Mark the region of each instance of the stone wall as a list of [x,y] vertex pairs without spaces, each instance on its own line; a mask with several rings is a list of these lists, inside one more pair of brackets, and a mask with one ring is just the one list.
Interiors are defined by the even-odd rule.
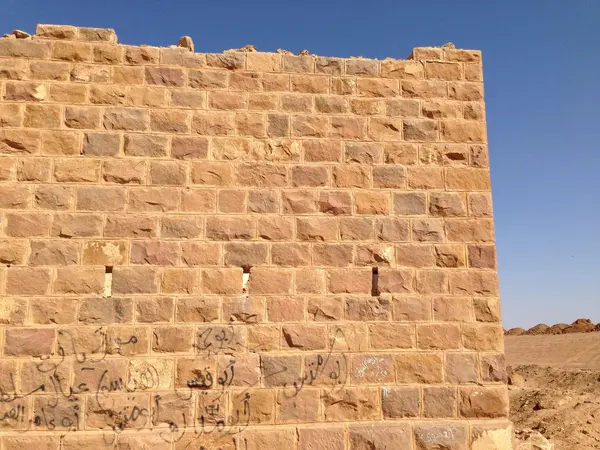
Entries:
[[452,48],[415,48],[409,60],[346,59],[248,51],[201,54],[186,48],[117,45],[114,30],[40,25],[32,38],[20,32],[0,40],[0,443],[1,450],[143,449],[354,450],[506,448],[510,430],[499,306],[480,52]]

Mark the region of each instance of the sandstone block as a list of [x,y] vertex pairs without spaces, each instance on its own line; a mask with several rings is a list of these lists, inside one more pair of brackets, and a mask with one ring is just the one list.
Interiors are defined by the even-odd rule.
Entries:
[[206,54],[207,64],[209,67],[220,68],[231,70],[238,69],[243,69],[245,65],[246,60],[246,56],[244,53],[232,52],[227,52],[219,54]]
[[487,138],[486,132],[486,128],[484,123],[469,121],[459,121],[443,120],[441,124],[441,141],[467,143],[485,143]]
[[386,103],[381,99],[361,98],[352,98],[350,101],[350,109],[352,113],[359,115],[381,115],[385,113],[385,107]]
[[394,320],[403,321],[430,321],[432,316],[431,311],[431,300],[425,297],[408,297],[400,296],[398,297],[393,297],[392,308]]
[[369,325],[369,348],[381,350],[402,349],[415,348],[415,327],[411,325],[401,324],[395,324],[380,323],[382,324]]
[[307,244],[297,244],[293,243],[289,244],[272,244],[271,255],[272,263],[279,266],[301,267],[310,265],[311,261],[311,257],[310,246]]
[[419,324],[417,327],[417,345],[419,349],[428,350],[455,350],[460,348],[461,344],[461,331],[459,326],[451,324]]
[[350,217],[348,218],[341,218],[339,223],[341,240],[366,241],[373,239],[373,221],[371,218],[361,217]]
[[[4,209],[27,209],[31,201],[31,197],[32,197],[30,188],[26,186],[13,185],[11,186],[4,187],[0,195],[0,207]],[[18,171],[22,171],[22,167],[20,167]]]
[[294,234],[293,229],[293,219],[278,217],[262,217],[257,220],[257,234],[260,239],[271,240],[275,241],[288,240],[292,239]]
[[390,207],[390,196],[387,192],[371,191],[366,191],[362,192],[356,192],[354,196],[357,214],[376,215],[388,215]]
[[292,272],[288,270],[272,269],[256,269],[251,271],[251,273],[248,288],[250,295],[271,294],[292,294]]
[[[245,430],[240,436],[240,442],[248,442],[248,450],[259,450],[269,448],[293,448],[296,441],[296,436],[295,429],[291,428],[281,428],[283,429],[265,430],[258,429],[254,430]],[[259,54],[260,53],[248,53],[249,56]]]
[[424,64],[418,61],[402,60],[397,60],[387,59],[381,62],[381,76],[388,78],[413,79],[420,79],[424,77]]
[[[78,133],[53,131],[46,131],[41,134],[42,153],[49,155],[80,155],[79,137]],[[10,146],[20,153],[37,153],[33,149],[39,146],[39,135],[25,135],[26,141],[22,137]]]
[[344,117],[335,116],[331,118],[331,129],[330,136],[333,138],[358,140],[356,139],[362,139],[366,136],[367,123],[364,118]]
[[312,427],[307,429],[298,428],[298,450],[345,450],[345,429],[341,427],[316,428]]
[[50,355],[53,353],[53,349],[56,338],[54,329],[46,328],[31,328],[27,329],[17,328],[10,328],[6,330],[4,346],[4,353],[8,356],[30,356],[37,357]]
[[397,80],[381,78],[359,78],[357,81],[357,92],[359,96],[370,97],[396,97],[399,93],[399,83]]
[[148,128],[149,122],[149,115],[147,110],[128,108],[107,108],[104,114],[103,125],[106,130],[144,131]]
[[60,240],[54,240],[52,241],[31,241],[30,248],[31,246],[28,263],[30,265],[71,265],[79,263],[79,247],[78,243],[72,242],[67,242]]
[[384,418],[389,419],[395,419],[413,417],[419,417],[421,414],[421,396],[419,388],[411,387],[390,388],[384,387],[382,391],[382,410]]
[[146,297],[137,300],[135,303],[136,316],[136,320],[141,323],[146,323],[167,322],[172,321],[174,308],[174,300],[169,297],[152,297],[148,298]]
[[435,297],[433,307],[435,321],[464,322],[469,322],[473,320],[473,311],[472,302],[469,297]]
[[246,59],[247,69],[251,71],[268,72],[280,72],[282,63],[281,59],[281,55],[272,53],[252,52],[246,54]]
[[198,292],[200,283],[199,278],[199,272],[195,269],[164,268],[161,287],[161,292],[167,294],[194,294]]
[[382,162],[383,152],[382,146],[380,144],[364,143],[353,143],[347,142],[345,146],[344,158],[346,163],[369,164],[378,164]]
[[461,417],[470,418],[499,418],[508,416],[508,395],[506,387],[461,387],[459,390],[460,395],[459,404],[459,409]]
[[293,214],[297,215],[317,212],[318,208],[316,192],[308,190],[287,190],[282,193],[283,214]]
[[60,128],[61,121],[60,118],[60,107],[54,105],[32,104],[27,104],[25,107],[23,125],[28,128],[36,128],[45,129]]
[[354,166],[338,166],[333,168],[332,173],[332,181],[334,186],[340,188],[350,188],[354,187],[359,188],[366,188],[370,187],[370,173],[367,167],[361,166],[352,167]]
[[392,425],[352,425],[349,431],[350,445],[352,450],[364,450],[394,448],[410,448],[412,439],[410,425],[400,423]]
[[330,85],[330,89],[332,94],[343,95],[356,95],[356,77],[332,77]]
[[499,324],[483,324],[479,325],[469,324],[465,324],[462,329],[463,335],[463,346],[467,349],[481,351],[502,351],[504,346],[502,330]]
[[177,302],[177,309],[175,317],[177,322],[216,322],[219,318],[220,303],[218,299],[198,297],[188,297],[186,298],[179,298]]
[[40,59],[49,59],[52,47],[49,42],[15,39],[3,39],[0,42],[0,56],[7,57],[18,57]]
[[432,99],[435,98],[447,98],[447,90],[446,83],[442,81],[416,80],[407,79],[401,81],[402,96],[408,98]]
[[[286,94],[281,96],[281,109],[283,112],[300,113],[309,113],[313,111],[313,107],[314,101],[313,96],[298,94]],[[297,123],[297,133],[318,134],[320,131],[316,128],[311,128],[312,124],[301,119]]]
[[[51,235],[54,237],[70,238],[77,237],[98,237],[102,236],[102,229],[103,223],[102,216],[89,214],[71,214],[64,213],[60,214],[55,214],[52,221]],[[38,222],[46,219],[38,218]],[[108,220],[107,225],[108,228]]]
[[295,278],[296,286],[296,292],[299,294],[323,294],[326,290],[326,274],[324,270],[320,269],[313,269],[305,268],[296,270]]
[[456,416],[457,402],[457,393],[455,387],[423,387],[423,416],[429,418],[452,418]]
[[158,292],[157,275],[157,269],[144,267],[115,267],[113,271],[112,286],[112,290],[113,294],[150,294]]
[[345,192],[321,192],[319,196],[319,210],[323,213],[335,215],[342,215],[351,214],[351,199],[349,194]]
[[79,322],[83,324],[102,324],[125,323],[131,323],[133,320],[133,303],[131,299],[123,298],[94,298],[92,299],[85,299],[81,302],[78,315]]
[[6,220],[5,233],[7,237],[45,237],[49,235],[52,224],[52,218],[50,215],[41,213],[6,213],[5,216]]
[[4,104],[0,106],[0,128],[5,127],[19,127],[22,122],[23,118],[23,109],[21,105],[15,104]]
[[425,63],[425,74],[428,79],[434,79],[450,81],[461,80],[462,78],[462,69],[460,64],[453,62],[430,61]]
[[378,397],[378,389],[366,388],[344,388],[337,391],[328,391],[322,395],[322,403],[325,419],[328,421],[352,421],[360,419],[374,419],[378,417],[380,413]]
[[209,294],[225,294],[229,295],[242,293],[242,267],[237,268],[217,269],[206,269],[202,270],[201,283],[202,281],[202,292]]
[[121,144],[120,136],[117,134],[101,133],[86,133],[83,142],[83,154],[91,156],[115,156],[119,153]]
[[410,228],[409,221],[405,219],[385,218],[377,218],[374,223],[375,235],[376,240],[380,241],[399,242],[408,241]]
[[356,294],[367,294],[371,292],[371,270],[367,269],[361,269],[360,271],[357,269],[332,269],[327,271],[327,278],[328,292],[335,294],[347,293]]
[[[395,381],[395,371],[393,358],[391,355],[379,354],[361,354],[359,355],[353,355],[350,370],[350,376],[353,384],[373,384],[380,385],[393,384]],[[382,409],[384,409],[383,402],[382,403]]]
[[72,267],[58,268],[53,288],[54,293],[71,294],[101,294],[104,289],[104,267]]
[[318,241],[332,241],[337,240],[338,231],[337,228],[337,221],[333,218],[296,218],[296,228],[297,238],[301,240]]
[[397,383],[415,383],[432,384],[441,383],[443,378],[442,369],[443,365],[441,355],[434,353],[408,353],[404,354],[396,355],[395,359],[397,379]]
[[34,193],[34,206],[39,209],[56,210],[67,210],[71,208],[74,200],[74,189],[66,186],[60,186],[45,185],[38,187]]
[[48,89],[45,84],[39,83],[18,83],[6,82],[6,91],[4,97],[5,101],[17,101],[40,102],[48,99]]
[[379,62],[375,60],[364,59],[360,58],[354,59],[348,59],[344,62],[346,62],[346,75],[369,76],[377,76],[379,72]]
[[468,449],[468,427],[455,423],[444,423],[438,424],[434,423],[432,424],[420,424],[416,426],[414,432],[416,447],[419,450],[433,450],[446,447],[453,450],[464,450]]
[[445,370],[445,378],[446,382],[454,384],[472,384],[478,382],[478,362],[477,355],[470,353],[446,353]]
[[332,297],[309,297],[306,310],[309,318],[309,320],[320,322],[329,321],[338,321],[342,319],[344,305],[340,298]]

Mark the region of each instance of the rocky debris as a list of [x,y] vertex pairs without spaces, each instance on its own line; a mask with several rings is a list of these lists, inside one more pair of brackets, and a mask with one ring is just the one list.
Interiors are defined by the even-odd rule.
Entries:
[[278,49],[277,48],[276,53],[280,54],[289,55],[293,55],[293,52],[292,52],[288,50],[282,49]]
[[589,450],[600,448],[600,371],[582,369],[570,370],[532,365],[524,366],[508,367],[510,388],[510,418],[514,425],[517,444],[515,448],[519,450],[559,450],[566,449]]
[[535,335],[556,335],[574,333],[581,333],[596,332],[600,331],[600,323],[595,324],[589,319],[582,318],[575,321],[572,324],[560,323],[550,326],[542,323],[535,326],[527,330],[520,328],[512,328],[504,331],[505,336],[517,336],[526,335],[530,336]]
[[309,51],[305,49],[301,50],[298,54],[298,56],[305,56],[309,55]]
[[229,49],[224,51],[224,53],[231,52],[257,52],[256,46],[254,45],[249,44],[241,48],[233,49]]
[[17,39],[30,39],[32,38],[31,34],[21,30],[13,30],[12,33],[16,38]]
[[5,34],[1,37],[5,38],[10,39],[28,39],[26,40],[32,39],[32,35],[24,31],[20,30],[13,30],[10,34]]
[[512,373],[512,374],[508,376],[508,384],[512,386],[519,387],[523,387],[525,383],[525,380],[523,376],[518,373]]
[[192,38],[189,36],[184,36],[179,39],[178,43],[178,47],[183,48],[185,48],[192,52],[194,52],[194,44]]
[[456,49],[456,46],[451,42],[449,42],[447,43],[441,46],[443,47],[441,48]]
[[553,444],[544,437],[543,435],[536,431],[529,429],[519,430],[515,435],[517,442],[516,450],[553,450],[554,448]]

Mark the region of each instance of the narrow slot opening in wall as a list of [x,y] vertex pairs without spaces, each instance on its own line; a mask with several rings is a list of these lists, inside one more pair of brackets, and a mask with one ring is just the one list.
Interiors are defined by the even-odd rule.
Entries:
[[113,267],[111,266],[107,266],[105,267],[104,288],[104,297],[111,297],[112,295],[112,277]]
[[378,275],[379,275],[378,271],[378,267],[373,267],[372,270],[372,278],[371,295],[374,296],[378,296],[380,295],[378,283]]
[[251,267],[249,266],[243,266],[242,289],[242,293],[247,295],[248,291],[248,284],[250,277],[250,273]]

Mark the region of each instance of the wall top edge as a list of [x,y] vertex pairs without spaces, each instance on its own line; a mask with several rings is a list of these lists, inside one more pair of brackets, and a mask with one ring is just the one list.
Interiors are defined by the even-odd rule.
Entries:
[[[115,30],[111,28],[102,28],[80,27],[68,25],[38,24],[34,35],[18,30],[14,30],[0,39],[35,40],[74,41],[84,43],[107,44],[117,45],[118,41]],[[457,49],[451,42],[437,47],[415,47],[405,60],[438,61],[476,63],[481,63],[481,50]],[[310,54],[306,49],[297,54],[279,49],[275,52],[263,52],[258,50],[252,44],[241,48],[225,50],[222,54],[239,53],[254,53],[276,55],[283,55],[281,57],[306,59],[315,58],[325,58],[326,56]],[[194,44],[190,36],[183,36],[176,45],[161,47],[148,45],[132,46],[120,44],[129,47],[151,48],[158,49],[179,49],[183,52],[194,52]],[[361,56],[352,56],[347,58],[334,58],[342,60],[385,61],[403,61],[403,59],[389,58],[380,59],[374,58],[365,58]]]

